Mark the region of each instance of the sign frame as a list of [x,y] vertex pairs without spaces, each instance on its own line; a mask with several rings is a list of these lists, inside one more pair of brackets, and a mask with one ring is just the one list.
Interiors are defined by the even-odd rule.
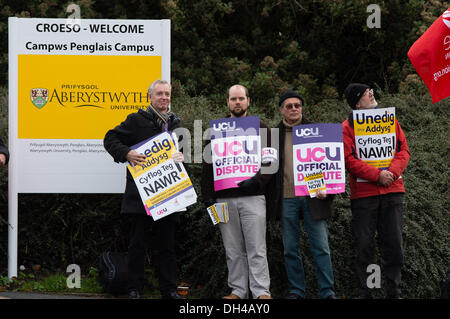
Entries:
[[[55,153],[27,158],[29,167],[24,159],[23,144],[32,142],[19,138],[19,55],[42,55],[55,56],[68,55],[91,56],[161,56],[160,79],[170,82],[170,20],[132,20],[78,19],[63,19],[25,18],[12,17],[8,19],[8,43],[9,110],[9,147],[10,157],[8,175],[8,278],[17,277],[18,225],[18,193],[123,193],[125,186],[124,173],[126,169],[125,164],[117,165],[106,152],[100,152],[99,156],[93,156],[82,164],[85,169],[91,165],[93,174],[80,174],[75,170],[70,177],[65,176],[71,167],[70,157]],[[107,44],[114,39],[123,39],[119,42],[130,43],[125,48],[137,48],[132,42],[136,37],[141,44],[152,40],[157,48],[152,52],[126,51],[120,52],[122,47],[111,44],[111,52],[102,52],[98,50],[80,50],[78,46],[64,45],[64,41],[84,43],[88,46],[94,43]],[[60,49],[50,50],[50,46],[35,47],[29,42],[51,43],[58,43]],[[104,139],[74,140],[74,144],[92,142],[100,149]],[[37,169],[44,160],[47,166],[56,165],[51,174],[49,169],[40,175]],[[61,139],[29,139],[37,142],[61,145]],[[35,102],[45,110],[44,101],[41,99]],[[57,164],[62,160],[66,160],[65,169]],[[141,33],[134,37],[130,37],[127,32]],[[157,79],[148,78],[149,84]],[[74,32],[76,25],[81,27]],[[90,25],[96,25],[96,30]],[[94,45],[98,49],[100,45]],[[28,101],[32,103],[29,96]]]

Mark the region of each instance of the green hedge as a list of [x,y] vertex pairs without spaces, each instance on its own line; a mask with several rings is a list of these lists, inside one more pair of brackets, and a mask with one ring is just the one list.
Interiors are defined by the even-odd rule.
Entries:
[[[449,180],[448,175],[449,141],[447,137],[449,98],[432,106],[426,87],[414,71],[405,54],[412,44],[448,7],[448,2],[416,0],[412,1],[381,1],[381,29],[368,29],[366,25],[368,0],[307,1],[269,0],[232,1],[210,0],[187,1],[181,0],[161,1],[157,0],[115,1],[79,1],[82,18],[107,19],[171,19],[172,41],[171,81],[174,88],[174,108],[194,137],[194,120],[201,120],[203,129],[208,126],[209,120],[225,116],[225,89],[236,82],[249,86],[252,99],[251,113],[259,116],[270,126],[274,126],[281,120],[276,106],[279,93],[288,87],[298,90],[306,99],[305,116],[316,122],[342,122],[350,111],[340,96],[347,83],[357,81],[382,86],[376,89],[381,105],[396,107],[399,120],[406,134],[412,157],[404,175],[407,192],[405,198],[405,264],[402,283],[406,297],[437,298],[439,282],[449,264]],[[125,250],[127,245],[127,223],[118,213],[122,195],[21,194],[19,198],[19,263],[28,266],[39,264],[51,270],[64,270],[68,263],[78,263],[87,274],[90,266],[95,266],[99,254],[106,249]],[[188,282],[198,296],[219,297],[227,292],[225,259],[218,228],[213,227],[202,206],[196,203],[184,214],[178,236],[181,280]],[[67,17],[66,8],[69,2],[60,0],[6,0],[0,10],[0,135],[6,143],[8,126],[7,112],[8,28],[7,18],[11,16],[42,18]],[[348,193],[337,196],[334,215],[329,222],[330,242],[338,295],[349,297],[353,295],[355,283],[353,262],[354,258],[352,238],[349,227],[350,214]],[[267,230],[267,242],[273,293],[277,298],[287,293],[279,227],[278,223],[269,223]],[[7,273],[7,167],[0,170],[0,273]],[[306,238],[303,233],[302,241],[309,297],[315,297],[315,277]],[[190,174],[198,191],[201,164],[192,164]],[[152,253],[149,249],[149,263],[153,264]]]
[[[320,101],[324,98],[337,98],[349,82],[380,83],[392,93],[397,92],[407,77],[416,73],[406,55],[413,42],[449,7],[448,1],[380,1],[376,3],[380,7],[381,27],[372,29],[367,27],[367,18],[372,14],[366,10],[373,0],[323,0],[319,1],[301,0],[198,0],[194,1],[178,0],[145,0],[119,1],[98,0],[94,1],[72,1],[80,6],[81,19],[171,19],[171,76],[181,81],[191,95],[220,95],[230,83],[240,82],[248,86],[254,93],[255,101],[269,105],[273,96],[289,86],[299,90],[308,101]],[[70,15],[65,11],[70,2],[64,0],[3,0],[0,9],[0,87],[8,84],[8,16],[39,18],[64,18]]]
[[[402,287],[405,297],[414,298],[437,298],[439,294],[439,283],[446,269],[450,266],[449,231],[449,166],[448,159],[450,143],[447,137],[449,98],[433,105],[428,94],[420,96],[413,93],[389,95],[379,88],[376,93],[380,106],[396,106],[396,114],[407,137],[408,144],[412,155],[408,166],[404,173],[406,192],[404,200],[404,237],[405,259]],[[194,206],[193,213],[184,215],[184,229],[181,247],[186,247],[181,262],[184,278],[200,291],[205,296],[220,296],[227,293],[225,258],[219,231],[211,226],[209,218],[199,206]],[[336,197],[334,215],[329,221],[329,235],[336,285],[337,294],[349,298],[355,295],[354,246],[350,228],[351,217],[348,184],[347,192]],[[272,281],[272,293],[279,298],[286,293],[287,286],[282,253],[282,242],[278,223],[269,223],[267,230],[267,241],[269,265]],[[314,122],[342,122],[351,110],[342,100],[330,99],[317,104],[304,106],[304,115]],[[312,258],[309,249],[306,235],[303,233],[301,241],[308,287],[307,296],[314,298],[318,294]],[[271,109],[255,106],[252,115],[258,115],[273,127],[280,119],[275,105]],[[188,125],[193,119],[191,106],[195,100],[183,95],[183,99],[177,101],[177,110]],[[375,263],[382,265],[378,249]],[[374,294],[379,297],[384,297],[382,289]],[[275,109],[275,116],[269,117],[265,114],[271,114]],[[222,111],[227,110],[223,102],[221,106]],[[209,107],[201,104],[195,107]]]
[[[399,120],[405,132],[411,152],[410,163],[404,174],[406,190],[404,217],[404,237],[405,261],[402,286],[406,298],[437,298],[439,294],[439,282],[449,265],[449,163],[448,114],[450,98],[433,105],[428,95],[418,95],[410,93],[392,95],[376,90],[377,97],[381,106],[394,106]],[[98,257],[103,250],[127,250],[127,221],[119,214],[121,194],[19,194],[19,265],[23,264],[28,267],[37,264],[52,271],[65,270],[66,264],[77,263],[82,267],[82,273],[88,273],[91,266],[96,267]],[[181,223],[177,236],[180,273],[180,280],[189,284],[195,295],[202,297],[220,297],[228,293],[225,256],[219,229],[213,226],[202,205],[198,203],[181,215]],[[355,294],[354,248],[349,224],[351,217],[348,192],[338,195],[335,202],[335,213],[329,221],[329,234],[337,295],[349,298]],[[174,92],[173,107],[183,120],[184,126],[191,131],[193,141],[194,120],[202,120],[203,128],[207,127],[210,119],[222,117],[226,114],[225,93],[222,98],[223,103],[215,103],[218,97],[189,96],[179,82],[174,81]],[[270,222],[267,228],[267,244],[272,293],[276,297],[283,297],[286,293],[287,285],[282,253],[283,249],[278,222]],[[320,122],[342,122],[351,110],[342,100],[330,99],[304,108],[304,113],[310,120]],[[7,274],[7,169],[3,167],[0,171],[0,274]],[[307,279],[307,296],[315,299],[317,288],[315,275],[306,236],[302,233],[302,248]],[[252,115],[258,115],[272,127],[280,120],[276,105],[268,106],[251,105]],[[6,113],[7,97],[6,89],[0,88],[0,119],[3,123],[0,137],[6,139]],[[201,164],[190,164],[190,175],[199,194]],[[153,253],[148,249],[148,267],[154,267]],[[385,295],[381,289],[375,293],[380,297]],[[376,262],[382,264],[378,253]]]

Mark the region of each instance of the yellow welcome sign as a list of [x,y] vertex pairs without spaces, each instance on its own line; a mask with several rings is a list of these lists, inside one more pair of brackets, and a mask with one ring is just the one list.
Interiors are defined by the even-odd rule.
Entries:
[[18,138],[29,139],[103,139],[106,132],[123,121],[127,114],[148,106],[147,90],[150,83],[157,79],[161,78],[161,56],[125,56],[113,55],[109,56],[77,55],[22,55],[18,55]]

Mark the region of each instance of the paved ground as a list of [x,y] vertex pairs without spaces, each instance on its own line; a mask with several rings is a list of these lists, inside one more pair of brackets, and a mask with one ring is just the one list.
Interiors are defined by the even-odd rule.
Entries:
[[4,292],[0,292],[0,299],[109,299],[114,297],[109,297],[105,295],[73,294],[49,294],[45,293],[23,292],[19,292],[8,291]]

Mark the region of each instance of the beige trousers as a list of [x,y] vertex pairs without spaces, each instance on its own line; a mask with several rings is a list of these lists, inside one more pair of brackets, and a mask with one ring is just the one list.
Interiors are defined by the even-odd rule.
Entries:
[[266,212],[265,197],[262,195],[231,198],[218,198],[216,202],[227,202],[229,214],[229,219],[228,223],[220,223],[219,225],[226,254],[226,258],[228,270],[228,285],[232,289],[232,293],[238,296],[242,299],[247,299],[249,295],[249,289],[254,299],[262,295],[270,295],[270,279],[266,251]]

